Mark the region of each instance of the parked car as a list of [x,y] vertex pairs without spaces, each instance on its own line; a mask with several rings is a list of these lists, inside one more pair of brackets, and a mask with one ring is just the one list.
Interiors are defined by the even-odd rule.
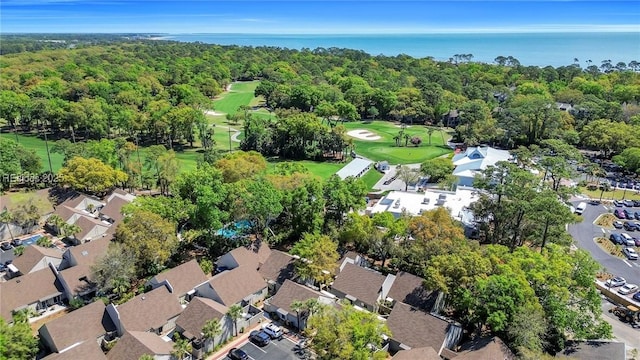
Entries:
[[638,254],[634,249],[630,247],[627,247],[623,249],[623,252],[628,259],[631,260],[637,260],[638,258]]
[[623,212],[626,218],[631,220],[635,218],[634,213],[634,212],[627,210],[629,209],[624,209]]
[[267,323],[263,325],[262,330],[273,339],[282,339],[283,335],[283,333],[281,329],[276,325],[272,323]]
[[2,272],[6,270],[7,266],[1,263],[0,264],[0,272]]
[[21,239],[13,239],[11,243],[15,247],[21,246],[23,242]]
[[640,220],[640,211],[636,211],[635,213],[634,211],[634,217],[636,220]]
[[622,286],[626,284],[626,280],[622,277],[615,277],[606,281],[605,284],[608,287],[617,287]]
[[640,247],[640,237],[635,237],[633,238],[634,240],[635,246]]
[[636,292],[633,296],[633,299],[637,301],[640,301],[640,292]]
[[623,245],[630,246],[635,246],[635,242],[633,237],[626,233],[622,233],[620,236],[622,237],[623,241]]
[[630,221],[626,221],[623,226],[625,230],[629,231],[633,231],[637,230],[636,225],[635,223]]
[[638,291],[638,285],[632,284],[625,284],[625,285],[621,287],[618,291],[619,294],[625,295],[632,294]]
[[635,207],[640,207],[640,200],[633,200],[634,206]]
[[10,250],[12,248],[12,244],[11,246],[10,242],[2,242],[4,243],[0,244],[0,248],[4,251]]
[[[613,203],[615,207],[622,207],[624,206],[624,202],[620,200],[614,200]],[[615,187],[615,185],[612,186]]]
[[240,349],[236,348],[232,348],[228,353],[227,355],[230,359],[235,360],[248,360],[249,358],[247,354],[247,353]]
[[270,336],[268,335],[263,331],[262,331],[255,330],[250,333],[249,338],[250,341],[259,346],[265,346],[269,344],[270,340]]
[[611,233],[609,239],[615,244],[623,244],[623,240],[624,241],[620,234],[616,233]]
[[[634,202],[631,200],[624,200],[624,205],[627,207],[634,207]],[[632,183],[631,186],[632,187],[633,187]],[[627,185],[629,185],[628,183]]]
[[626,219],[626,217],[624,211],[620,209],[616,209],[614,213],[615,216],[620,219]]
[[621,221],[617,221],[617,220],[612,223],[614,224],[612,224],[614,228],[618,229],[622,229],[623,227],[623,223]]

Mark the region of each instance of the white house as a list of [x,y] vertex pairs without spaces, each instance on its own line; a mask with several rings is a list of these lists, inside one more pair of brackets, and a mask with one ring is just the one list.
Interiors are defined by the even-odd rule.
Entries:
[[483,145],[476,147],[469,147],[465,151],[455,155],[452,159],[455,168],[452,174],[458,178],[458,185],[467,186],[473,186],[474,178],[476,174],[490,166],[494,165],[498,162],[503,161],[509,161],[513,158],[508,151],[496,149],[488,146]]

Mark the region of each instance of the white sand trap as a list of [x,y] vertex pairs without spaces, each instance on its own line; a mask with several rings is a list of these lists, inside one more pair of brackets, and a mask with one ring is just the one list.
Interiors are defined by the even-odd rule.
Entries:
[[203,112],[207,115],[218,116],[226,115],[226,113],[219,112],[212,110],[207,110]]
[[367,130],[361,129],[357,129],[347,132],[347,135],[362,140],[373,141],[381,139],[382,138],[378,135]]

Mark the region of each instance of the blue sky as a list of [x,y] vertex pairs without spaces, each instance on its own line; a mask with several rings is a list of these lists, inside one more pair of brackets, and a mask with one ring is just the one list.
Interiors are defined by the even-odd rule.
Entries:
[[238,33],[293,34],[412,33],[483,32],[599,31],[640,31],[640,1],[574,1],[570,0],[542,1],[511,0],[491,1],[434,0],[412,1],[217,1],[71,0],[0,0],[0,33],[23,32],[121,33],[125,32],[148,33]]

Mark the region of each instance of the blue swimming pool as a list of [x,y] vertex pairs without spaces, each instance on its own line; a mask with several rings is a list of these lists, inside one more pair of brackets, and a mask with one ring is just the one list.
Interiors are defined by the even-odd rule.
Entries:
[[37,242],[38,239],[42,237],[42,235],[41,234],[37,234],[27,239],[23,240],[22,244],[25,246],[28,246],[33,244]]
[[242,220],[232,224],[228,224],[223,228],[216,231],[216,235],[221,236],[227,238],[234,238],[238,236],[246,233],[251,227],[251,223],[247,220]]

